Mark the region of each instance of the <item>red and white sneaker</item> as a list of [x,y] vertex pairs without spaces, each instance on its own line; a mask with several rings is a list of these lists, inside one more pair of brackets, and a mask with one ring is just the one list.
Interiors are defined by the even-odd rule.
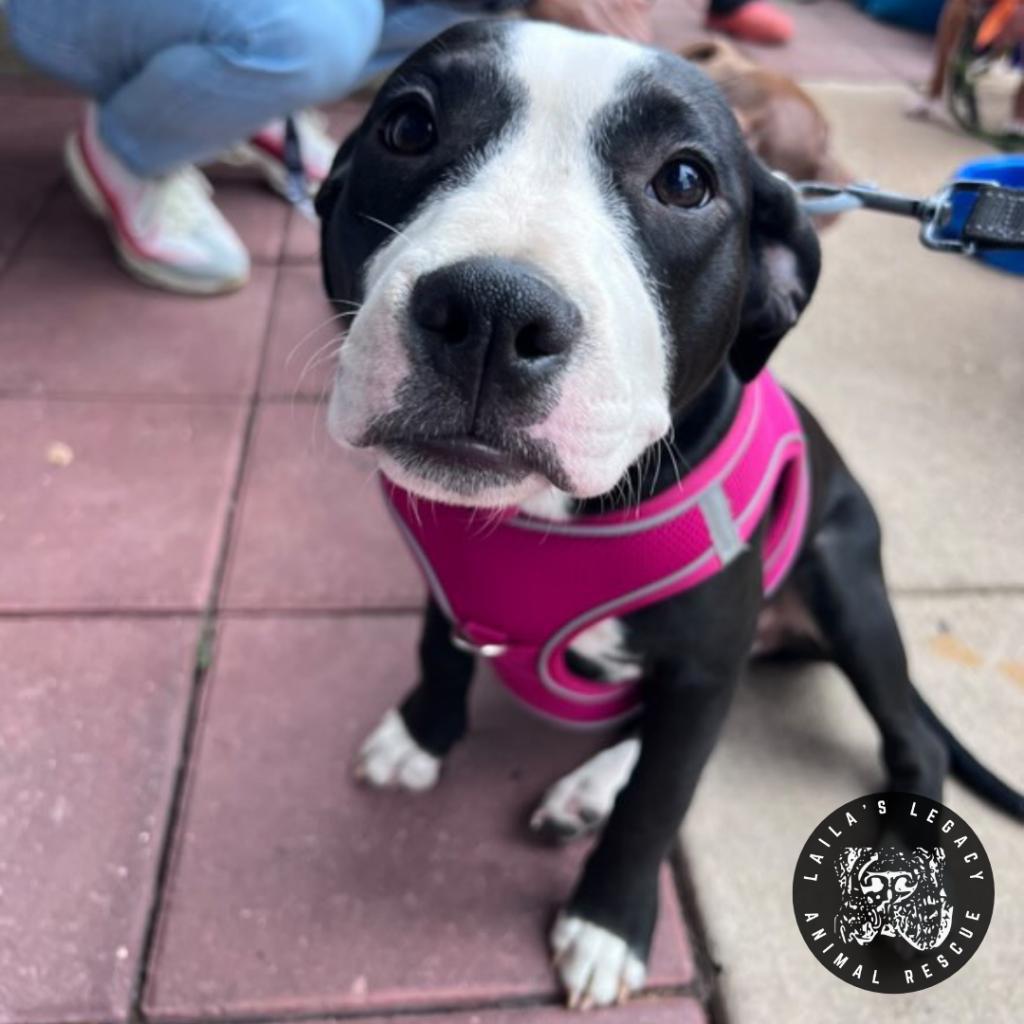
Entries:
[[[247,141],[238,144],[222,156],[223,161],[234,165],[251,166],[258,170],[272,189],[287,199],[293,200],[289,183],[289,170],[285,160],[285,119],[279,119],[269,123]],[[300,111],[293,116],[306,183],[312,196],[322,182],[328,175],[339,144],[326,133],[326,117],[318,111]]]
[[90,104],[83,127],[65,140],[65,163],[76,190],[87,207],[105,222],[120,260],[129,272],[144,283],[181,293],[198,295],[223,293],[240,287],[248,280],[250,263],[248,253],[234,230],[212,202],[212,185],[191,165],[159,178],[143,178],[133,173],[103,144],[96,131],[95,109]]

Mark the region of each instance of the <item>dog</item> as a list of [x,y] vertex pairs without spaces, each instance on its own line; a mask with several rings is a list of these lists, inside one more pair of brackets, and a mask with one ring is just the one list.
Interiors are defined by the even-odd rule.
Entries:
[[[457,25],[408,59],[384,84],[360,126],[344,143],[318,196],[325,286],[336,307],[354,315],[341,351],[327,419],[336,441],[375,453],[388,503],[431,583],[420,645],[420,678],[399,707],[388,712],[361,749],[355,772],[367,785],[424,790],[438,783],[443,757],[467,731],[467,696],[476,663],[489,658],[539,711],[607,721],[633,711],[631,730],[547,792],[532,819],[533,828],[565,839],[604,828],[549,936],[557,972],[571,1007],[608,1006],[641,988],[657,909],[658,878],[751,652],[800,651],[830,658],[844,670],[879,727],[889,786],[938,798],[950,763],[982,788],[995,782],[941,729],[916,695],[883,580],[879,526],[867,497],[808,410],[783,394],[763,369],[773,350],[810,301],[819,271],[819,243],[791,188],[752,156],[721,93],[701,71],[677,57],[628,42],[525,21]],[[586,611],[539,654],[543,636],[517,637],[507,624],[473,619],[472,601],[549,628],[593,577],[637,590],[643,567],[609,555],[651,527],[661,539],[680,522],[695,528],[681,543],[705,550],[690,579]],[[765,416],[779,444],[759,464],[778,486],[767,494],[758,477],[734,481],[732,457],[753,458],[736,428]],[[738,523],[721,480],[749,492],[757,515]],[[674,505],[676,491],[700,495],[697,504]],[[565,551],[579,540],[590,554],[583,560]],[[1021,797],[1009,793],[1006,805],[1023,814]]]

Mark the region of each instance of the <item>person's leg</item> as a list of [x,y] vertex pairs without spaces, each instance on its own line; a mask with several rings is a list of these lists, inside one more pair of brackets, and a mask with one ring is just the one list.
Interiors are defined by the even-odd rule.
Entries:
[[337,98],[353,86],[378,43],[383,20],[382,0],[226,0],[208,5],[214,13],[205,37],[183,42],[155,54],[135,77],[126,83],[102,106],[99,128],[101,137],[138,173],[155,174],[185,162],[199,162],[217,155],[226,145],[252,134],[268,121],[296,109]]
[[98,100],[104,99],[138,68],[138,62],[128,58],[129,51],[145,45],[156,47],[162,45],[161,38],[175,27],[162,18],[152,19],[134,46],[128,47],[130,17],[117,17],[128,12],[118,10],[128,4],[108,3],[87,3],[80,0],[9,0],[7,10],[9,29],[12,42],[25,58],[39,69]]
[[91,4],[80,0],[13,0],[10,17],[14,42],[35,65],[94,96],[99,106],[98,134],[108,148],[134,173],[153,178],[179,166],[208,159],[269,121],[298,108],[338,97],[351,87],[378,44],[383,24],[383,0],[145,0],[110,0]]

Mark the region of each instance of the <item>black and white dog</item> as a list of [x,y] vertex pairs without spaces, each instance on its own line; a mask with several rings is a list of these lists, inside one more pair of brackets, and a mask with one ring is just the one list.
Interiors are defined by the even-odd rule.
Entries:
[[[750,155],[726,103],[704,75],[678,58],[621,41],[525,22],[457,26],[411,57],[384,85],[361,126],[343,145],[316,203],[322,219],[324,276],[329,296],[343,309],[358,309],[343,347],[329,414],[330,431],[340,443],[374,449],[385,477],[423,499],[489,509],[514,506],[550,521],[565,521],[660,492],[713,449],[733,422],[745,382],[755,377],[811,297],[820,265],[817,239],[788,187]],[[758,533],[746,551],[698,588],[582,632],[570,650],[576,672],[610,683],[641,677],[645,703],[634,732],[549,789],[533,818],[533,827],[568,838],[604,823],[602,834],[550,936],[557,968],[572,1005],[607,1005],[641,987],[657,908],[657,879],[751,652],[796,651],[830,657],[845,671],[879,727],[890,787],[939,797],[949,765],[1019,814],[1022,802],[969,757],[916,696],[882,576],[879,527],[867,498],[815,421],[800,407],[809,452],[812,494],[802,549],[784,585],[769,602],[763,601]],[[450,642],[450,625],[433,599],[426,610],[419,681],[398,710],[390,711],[362,749],[357,771],[368,784],[420,790],[436,784],[443,756],[467,730],[466,700],[475,658]],[[647,458],[669,441],[674,458]]]

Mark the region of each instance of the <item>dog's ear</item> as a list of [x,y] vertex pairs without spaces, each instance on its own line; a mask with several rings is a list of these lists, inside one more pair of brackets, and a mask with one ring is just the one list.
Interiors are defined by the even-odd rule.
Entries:
[[321,221],[326,221],[345,183],[350,168],[352,157],[359,131],[357,128],[344,140],[334,158],[330,172],[321,185],[314,200],[315,209]]
[[796,322],[810,299],[817,281],[820,264],[820,251],[817,237],[808,217],[798,205],[795,193],[787,183],[774,175],[756,157],[750,155],[752,206],[749,227],[749,277],[737,336],[730,353],[731,365],[742,381],[750,381],[761,371],[778,342]]
[[351,168],[355,147],[359,134],[358,128],[345,139],[334,158],[330,172],[318,191],[314,201],[315,210],[320,219],[320,244],[322,281],[328,297],[334,300],[353,300],[354,282],[346,270],[347,261],[339,256],[337,243],[332,244],[330,225],[332,214],[345,188]]

